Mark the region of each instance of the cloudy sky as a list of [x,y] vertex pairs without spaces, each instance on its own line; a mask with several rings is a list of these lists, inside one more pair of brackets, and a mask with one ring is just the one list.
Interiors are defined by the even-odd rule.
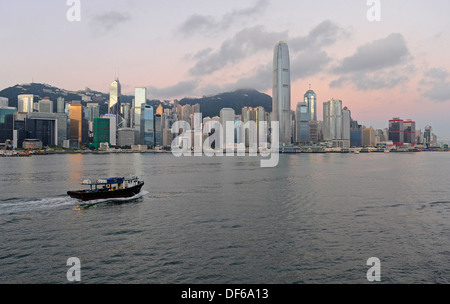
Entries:
[[145,86],[149,88],[149,98],[170,99],[219,93],[240,88],[254,88],[271,95],[273,48],[277,41],[285,40],[290,48],[293,110],[310,85],[318,96],[319,103],[318,112],[322,113],[322,103],[332,98],[341,99],[352,112],[352,117],[364,125],[379,128],[387,127],[389,119],[395,116],[414,119],[422,130],[429,123],[441,139],[450,139],[450,32],[450,2],[443,0],[381,0],[381,21],[368,21],[367,13],[372,7],[367,0],[321,0],[313,1],[291,0],[250,0],[246,1],[192,0],[145,1],[141,0],[80,0],[80,21],[69,21],[67,15],[74,16],[72,0],[0,0],[0,89],[32,80],[71,90],[89,88],[106,92],[117,74],[125,94],[133,94],[134,87]]

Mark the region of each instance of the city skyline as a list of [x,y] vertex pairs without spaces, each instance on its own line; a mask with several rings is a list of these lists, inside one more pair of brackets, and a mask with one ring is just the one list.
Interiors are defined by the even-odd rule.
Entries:
[[[276,41],[286,40],[292,53],[291,63],[292,111],[297,107],[309,85],[317,93],[318,117],[322,117],[320,104],[334,98],[339,99],[352,110],[356,119],[367,126],[384,127],[388,119],[399,116],[414,119],[418,126],[432,125],[436,133],[443,139],[450,138],[446,115],[450,101],[449,76],[450,66],[445,59],[450,47],[446,46],[448,22],[444,13],[450,5],[444,1],[435,1],[432,5],[415,1],[397,1],[393,3],[382,1],[381,22],[368,22],[366,15],[369,8],[365,1],[350,1],[343,6],[332,1],[318,1],[314,3],[300,3],[292,1],[262,1],[245,2],[229,1],[227,3],[195,1],[189,4],[181,2],[159,3],[148,1],[112,1],[81,2],[81,22],[67,22],[67,1],[6,3],[0,4],[2,18],[9,26],[0,29],[0,36],[6,43],[0,52],[5,73],[0,76],[0,86],[5,88],[19,83],[40,82],[75,90],[86,87],[107,92],[111,79],[120,75],[123,93],[132,95],[135,87],[146,87],[150,98],[171,98],[206,95],[242,88],[253,88],[271,95],[271,61],[273,45]],[[38,46],[34,48],[24,48],[22,40]]]

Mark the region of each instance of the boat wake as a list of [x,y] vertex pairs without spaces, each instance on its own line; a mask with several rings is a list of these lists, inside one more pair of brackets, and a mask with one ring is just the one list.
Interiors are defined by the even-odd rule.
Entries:
[[0,215],[4,215],[11,214],[34,211],[41,211],[58,208],[65,206],[73,205],[74,202],[73,199],[64,195],[64,196],[41,198],[42,199],[18,198],[14,198],[3,201],[0,201]]
[[87,208],[104,203],[117,203],[135,200],[149,193],[146,191],[142,191],[133,197],[125,198],[102,199],[86,202],[81,202],[66,195],[63,195],[55,197],[50,197],[38,199],[22,198],[13,198],[1,201],[0,202],[0,215],[7,215],[30,212],[43,211],[60,208],[63,208],[69,206],[73,207],[77,206],[81,208]]
[[84,208],[84,209],[99,205],[99,204],[118,203],[133,201],[142,197],[148,194],[150,192],[146,191],[140,191],[139,193],[131,197],[123,198],[114,198],[102,199],[87,201],[85,202],[79,201],[75,199],[71,199],[71,200],[76,202],[77,206],[77,207]]

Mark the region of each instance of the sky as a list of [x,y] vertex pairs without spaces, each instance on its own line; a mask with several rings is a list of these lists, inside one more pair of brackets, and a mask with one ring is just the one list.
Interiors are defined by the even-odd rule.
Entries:
[[[39,82],[70,90],[89,88],[107,93],[111,82],[118,77],[122,85],[122,93],[132,95],[135,87],[147,87],[149,99],[179,99],[186,96],[197,97],[245,88],[253,88],[272,96],[272,66],[274,45],[280,40],[286,41],[289,47],[291,66],[291,104],[293,110],[311,85],[318,98],[318,115],[322,116],[322,103],[334,98],[339,99],[351,110],[352,118],[368,127],[385,128],[393,117],[416,120],[418,130],[430,124],[440,140],[450,141],[450,63],[449,56],[450,2],[443,0],[378,0],[318,0],[314,1],[292,0],[188,0],[149,1],[144,0],[0,0],[0,90],[18,84]],[[376,7],[376,2],[380,3],[380,21],[369,20]],[[79,15],[75,14],[77,5],[79,1]]]

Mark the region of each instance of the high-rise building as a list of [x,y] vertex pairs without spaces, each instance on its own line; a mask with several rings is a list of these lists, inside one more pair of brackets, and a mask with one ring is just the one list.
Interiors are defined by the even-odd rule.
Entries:
[[286,42],[281,41],[275,44],[273,62],[273,83],[272,106],[272,117],[271,121],[278,121],[280,134],[279,139],[280,146],[287,146],[291,145],[291,98],[290,75],[290,63],[288,46]]
[[58,97],[57,100],[57,113],[64,113],[65,111],[65,101],[63,97]]
[[416,138],[416,123],[410,119],[407,120],[403,122],[404,132],[404,142],[409,144],[414,145],[417,143]]
[[14,120],[14,113],[18,110],[14,107],[0,107],[0,143],[4,144],[6,140],[13,140]]
[[99,118],[100,116],[100,108],[98,103],[88,103],[87,106],[87,117],[88,121],[93,122],[95,118]]
[[362,133],[362,145],[366,147],[373,147],[376,145],[375,130],[371,127],[367,128],[363,128]]
[[134,109],[134,125],[135,129],[138,133],[139,134],[141,129],[140,126],[142,109],[142,105],[146,103],[146,88],[144,87],[138,87],[140,88],[135,88]]
[[339,140],[343,139],[343,132],[342,128],[343,124],[342,101],[333,99],[323,103],[323,132],[324,140],[330,141],[331,140]]
[[403,120],[397,117],[396,117],[389,121],[389,140],[393,142],[395,146],[402,146],[404,142],[404,129]]
[[150,147],[154,147],[155,145],[155,130],[154,113],[152,105],[142,104],[141,108],[140,123],[140,144],[146,145]]
[[[224,149],[225,147],[226,149],[226,130],[227,122],[232,122],[232,123],[234,127],[235,119],[235,113],[234,109],[230,108],[222,108],[220,112],[220,122],[222,126],[222,132],[221,136]],[[229,144],[234,144],[234,138],[233,139],[233,141],[228,143]],[[234,137],[234,129],[233,131],[233,137]]]
[[98,118],[98,117],[93,119],[93,130],[94,128],[93,137],[93,144],[95,148],[95,149],[99,149],[101,143],[108,143],[109,146],[110,144],[110,119],[106,118]]
[[21,113],[32,113],[33,111],[33,104],[34,96],[32,95],[19,95],[18,98],[18,112]]
[[113,114],[106,114],[102,117],[109,119],[110,123],[110,128],[109,126],[110,134],[110,145],[112,146],[116,146],[117,144],[117,128],[118,130],[117,121],[117,115]]
[[351,111],[346,107],[344,107],[342,111],[342,139],[350,141],[350,137],[351,119]]
[[308,105],[306,102],[300,102],[297,104],[296,117],[296,142],[301,143],[308,143],[310,140],[309,132],[310,133],[309,127],[310,117]]
[[305,94],[304,97],[304,101],[307,105],[308,107],[308,111],[310,120],[318,121],[317,120],[317,98],[316,94],[313,90],[309,89]]
[[9,105],[9,99],[4,97],[0,97],[0,107],[8,107]]
[[158,114],[157,113],[154,117],[155,121],[155,146],[162,146],[163,142],[163,135],[162,116]]
[[123,103],[122,105],[121,103],[121,115],[123,119],[122,127],[130,127],[131,115],[131,105],[127,103]]
[[132,128],[121,128],[119,129],[118,130],[118,146],[122,147],[125,146],[133,146],[135,143],[135,130]]
[[108,109],[108,114],[114,114],[119,115],[120,113],[120,105],[121,87],[120,83],[118,79],[117,79],[111,83],[110,88],[109,111]]
[[70,146],[76,148],[80,148],[80,147],[82,143],[82,137],[83,115],[83,107],[81,103],[82,102],[72,102],[70,109],[70,133],[69,138],[70,142]]
[[43,113],[53,113],[53,103],[50,99],[46,98],[44,98],[38,102],[38,112]]

